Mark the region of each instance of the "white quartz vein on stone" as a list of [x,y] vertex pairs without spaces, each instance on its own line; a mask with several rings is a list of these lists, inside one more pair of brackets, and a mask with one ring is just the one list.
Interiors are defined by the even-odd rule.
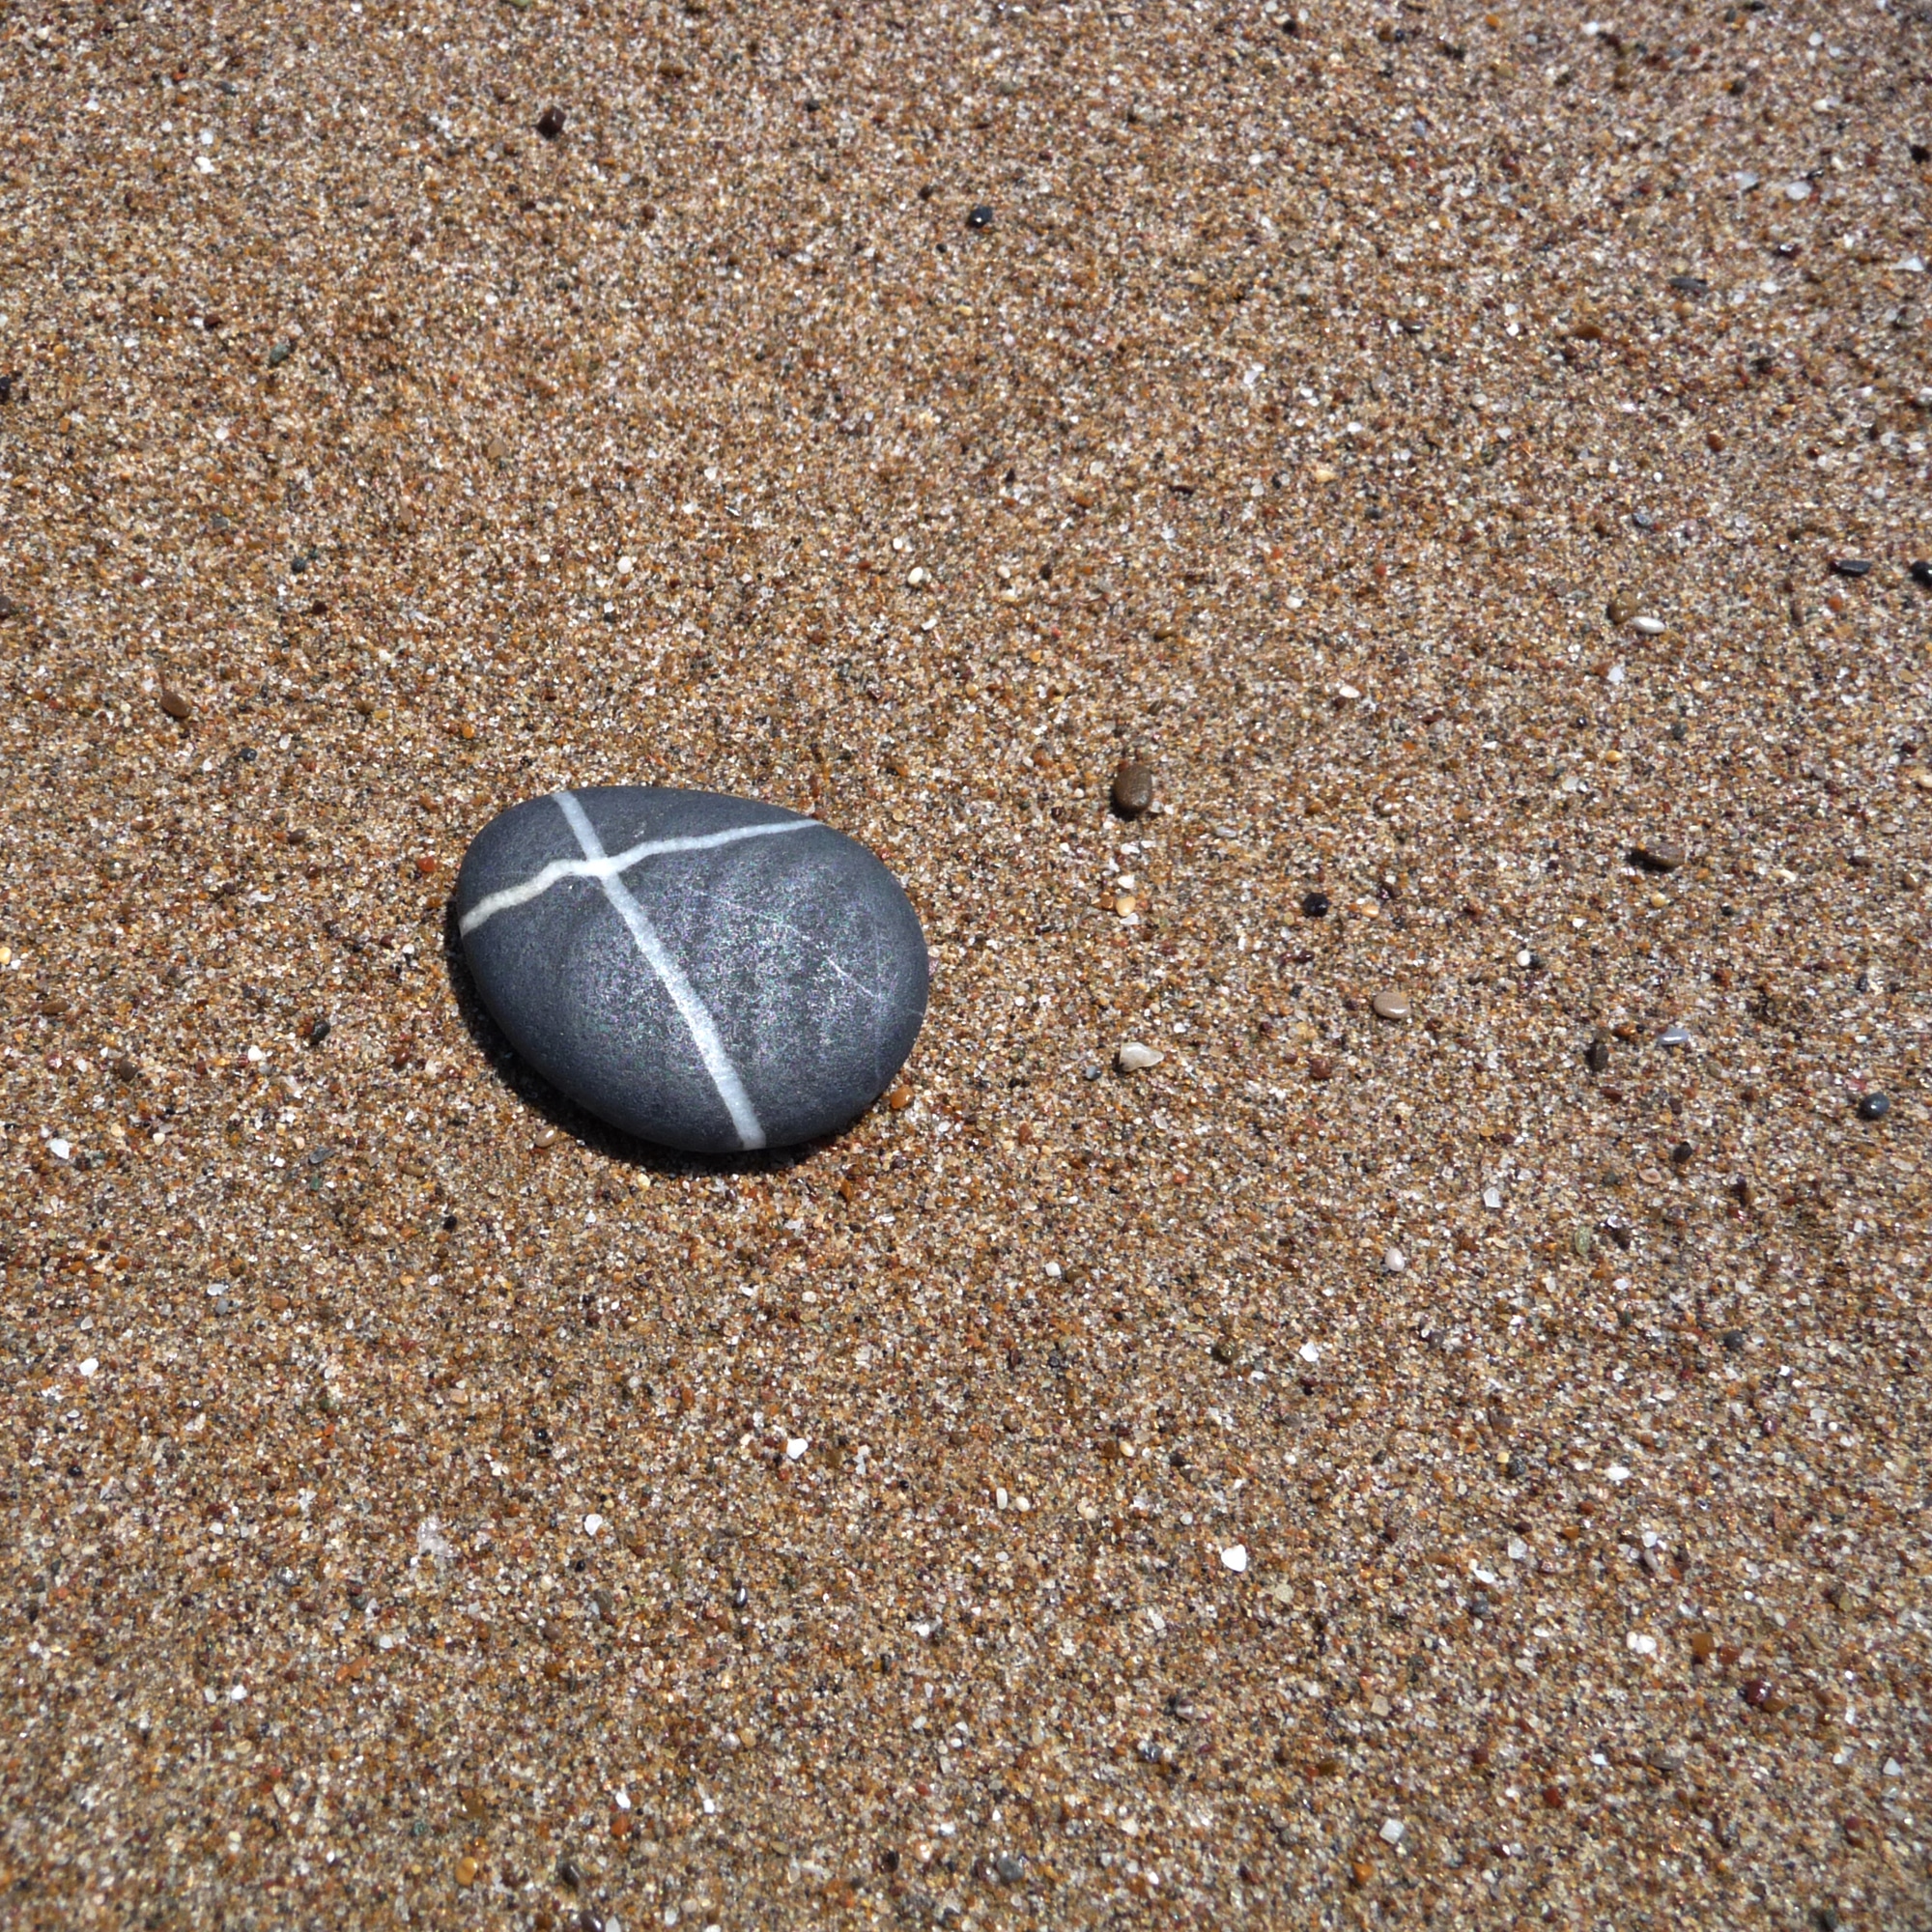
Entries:
[[[765,1147],[766,1136],[709,1009],[664,945],[645,912],[610,864],[597,834],[582,805],[572,792],[565,790],[554,795],[584,854],[596,868],[582,874],[598,878],[606,895],[682,1017],[745,1151]],[[708,841],[687,840],[685,846],[727,842],[724,835],[712,835]]]
[[614,855],[605,855],[598,840],[599,857],[551,861],[528,879],[487,895],[460,919],[459,932],[466,937],[497,914],[529,901],[568,878],[593,878],[605,883],[649,858],[676,853],[713,849],[742,840],[818,828],[819,820],[801,819],[741,827],[707,835],[673,838],[643,841]]

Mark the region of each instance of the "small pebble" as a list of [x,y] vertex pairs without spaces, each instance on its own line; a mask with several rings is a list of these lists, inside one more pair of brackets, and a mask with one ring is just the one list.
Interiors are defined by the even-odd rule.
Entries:
[[1849,557],[1840,557],[1833,560],[1831,567],[1834,574],[1849,579],[1860,579],[1869,574],[1872,568],[1871,562],[1867,559]]
[[1330,909],[1330,900],[1324,893],[1318,891],[1312,891],[1304,895],[1300,903],[1300,908],[1304,915],[1312,919],[1323,918]]
[[1406,1265],[1406,1257],[1400,1249],[1390,1248],[1383,1257],[1383,1266],[1385,1271],[1391,1274],[1397,1274],[1405,1271]]
[[1862,1096],[1858,1104],[1857,1112],[1860,1119],[1868,1122],[1883,1121],[1889,1113],[1891,1104],[1889,1095],[1883,1093],[1871,1093]]
[[1932,589],[1932,561],[1920,559],[1912,561],[1909,566],[1909,574],[1914,582],[1923,588]]
[[1247,1570],[1249,1558],[1245,1546],[1237,1543],[1222,1549],[1220,1553],[1220,1560],[1227,1569],[1236,1574],[1242,1574]]
[[1653,637],[1662,634],[1666,627],[1662,619],[1651,615],[1644,615],[1634,618],[1633,627],[1640,634]]
[[1646,870],[1665,873],[1674,871],[1683,866],[1687,856],[1684,848],[1671,840],[1647,839],[1635,847],[1633,854],[1634,862]]
[[1371,1003],[1374,1013],[1382,1020],[1394,1022],[1405,1021],[1409,1017],[1410,1009],[1407,997],[1399,991],[1385,990],[1376,994]]
[[1658,1037],[1658,1045],[1667,1048],[1681,1048],[1690,1045],[1691,1037],[1688,1029],[1680,1023],[1671,1023]]
[[1131,1039],[1120,1048],[1116,1057],[1116,1065],[1122,1073],[1131,1073],[1149,1069],[1159,1064],[1164,1057],[1162,1050]]
[[157,701],[164,714],[177,721],[185,721],[192,716],[192,704],[185,696],[171,687],[163,685],[159,690]]
[[1153,801],[1153,774],[1151,766],[1140,761],[1124,760],[1117,767],[1112,782],[1111,799],[1114,810],[1122,818],[1135,819],[1145,815],[1151,808]]
[[1608,608],[1608,615],[1611,622],[1617,625],[1627,624],[1638,614],[1640,605],[1636,593],[1627,588],[1620,588],[1611,597]]
[[1585,1060],[1590,1072],[1601,1074],[1607,1070],[1610,1063],[1610,1051],[1608,1042],[1600,1037],[1592,1040],[1586,1050]]
[[551,106],[535,124],[535,129],[544,140],[554,142],[560,137],[566,127],[566,111],[556,106]]
[[974,206],[969,212],[966,220],[968,228],[975,230],[983,230],[990,227],[994,220],[994,210],[988,205],[981,204]]

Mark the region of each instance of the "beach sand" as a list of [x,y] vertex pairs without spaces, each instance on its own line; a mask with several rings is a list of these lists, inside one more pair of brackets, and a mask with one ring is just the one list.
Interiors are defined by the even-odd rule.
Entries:
[[[1925,1503],[1928,773],[1926,187],[1923,10],[1800,6],[1395,8],[102,4],[15,8],[0,25],[0,616],[4,1651],[0,1917],[18,1927],[1075,1925],[1905,1927],[1930,1912]],[[445,910],[465,844],[497,810],[555,786],[630,781],[730,790],[817,813],[884,856],[922,912],[934,990],[902,1088],[832,1144],[718,1163],[621,1144],[515,1065],[475,1004]],[[1151,812],[1109,810],[1122,758],[1152,767]]]

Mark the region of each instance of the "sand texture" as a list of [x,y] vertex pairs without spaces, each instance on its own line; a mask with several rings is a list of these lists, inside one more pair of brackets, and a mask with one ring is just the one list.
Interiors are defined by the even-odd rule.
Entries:
[[[1031,1926],[1909,1927],[1932,1923],[1926,1284],[1932,747],[1927,13],[1911,4],[1100,6],[36,3],[0,14],[0,1922],[33,1928]],[[814,812],[883,856],[918,905],[932,957],[930,1012],[899,1086],[833,1142],[710,1162],[621,1142],[519,1067],[469,985],[448,902],[467,840],[500,809],[557,786],[702,786]]]

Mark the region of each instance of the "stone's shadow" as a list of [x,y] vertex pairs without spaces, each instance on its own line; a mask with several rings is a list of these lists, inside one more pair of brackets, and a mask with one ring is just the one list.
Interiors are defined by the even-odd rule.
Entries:
[[807,1163],[826,1150],[837,1148],[843,1135],[827,1137],[791,1148],[712,1156],[661,1147],[620,1132],[563,1094],[519,1057],[480,999],[469,968],[452,899],[443,904],[441,946],[446,977],[459,1017],[498,1082],[537,1117],[590,1150],[621,1165],[664,1175],[780,1173]]

